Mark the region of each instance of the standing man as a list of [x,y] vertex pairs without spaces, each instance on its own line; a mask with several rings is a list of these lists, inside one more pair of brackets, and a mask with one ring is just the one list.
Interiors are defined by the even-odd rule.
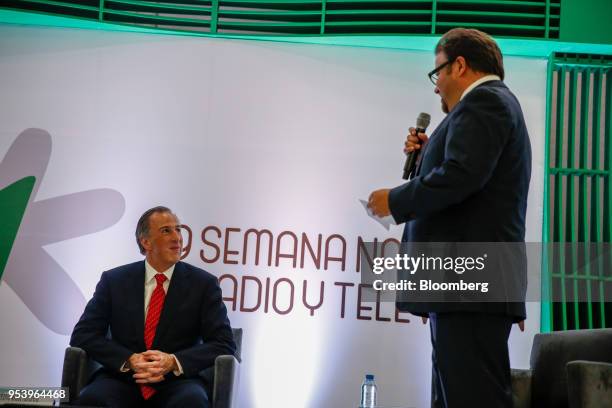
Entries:
[[[411,180],[395,188],[374,191],[369,198],[369,208],[378,216],[392,215],[397,223],[406,223],[402,241],[408,242],[524,242],[527,199],[531,169],[531,150],[528,134],[519,102],[503,82],[504,72],[501,51],[493,39],[479,30],[457,28],[447,32],[435,47],[435,69],[428,74],[435,87],[434,92],[441,97],[442,110],[448,114],[427,141],[427,135],[411,132],[406,143],[406,151],[421,150],[420,161]],[[490,303],[398,303],[399,308],[430,319],[433,368],[433,406],[450,408],[479,407],[512,407],[510,366],[507,342],[512,324],[518,321],[521,328],[526,315],[524,302]],[[421,149],[420,142],[426,143]]]
[[212,274],[180,261],[182,250],[181,224],[169,208],[159,206],[148,210],[140,217],[136,229],[136,240],[141,253],[146,256],[145,260],[118,267],[103,273],[94,293],[72,334],[70,344],[85,350],[89,356],[101,364],[102,368],[94,374],[79,396],[78,404],[94,406],[125,407],[151,406],[162,407],[209,407],[209,397],[199,374],[203,370],[214,365],[215,357],[236,352],[229,320],[217,280]]

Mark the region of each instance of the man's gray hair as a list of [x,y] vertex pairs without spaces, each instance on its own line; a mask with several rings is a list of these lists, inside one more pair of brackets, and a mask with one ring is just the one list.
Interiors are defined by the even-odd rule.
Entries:
[[155,213],[164,213],[168,212],[173,214],[172,210],[164,206],[157,206],[148,210],[143,213],[138,221],[136,228],[135,235],[138,246],[141,254],[145,255],[146,251],[140,242],[142,238],[149,236],[150,229],[149,220],[151,216]]

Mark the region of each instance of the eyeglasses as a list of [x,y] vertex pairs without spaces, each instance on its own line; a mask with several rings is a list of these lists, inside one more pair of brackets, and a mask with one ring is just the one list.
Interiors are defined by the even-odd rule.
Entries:
[[439,77],[439,72],[445,67],[455,61],[453,60],[448,60],[437,67],[431,71],[427,74],[431,82],[435,85],[437,85],[437,81]]

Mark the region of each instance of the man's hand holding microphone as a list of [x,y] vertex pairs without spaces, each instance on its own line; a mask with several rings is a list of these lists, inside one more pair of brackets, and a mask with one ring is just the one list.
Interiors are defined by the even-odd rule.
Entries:
[[413,151],[420,150],[424,144],[428,141],[428,136],[423,132],[417,133],[415,128],[411,127],[405,143],[404,152],[407,154]]
[[[379,217],[384,217],[390,215],[389,203],[388,202],[388,197],[390,189],[380,189],[371,193],[368,200],[368,207],[373,214]],[[428,140],[428,136],[423,132],[417,132],[417,128],[411,127],[405,142],[404,149],[404,153],[408,155],[415,151],[417,155]]]

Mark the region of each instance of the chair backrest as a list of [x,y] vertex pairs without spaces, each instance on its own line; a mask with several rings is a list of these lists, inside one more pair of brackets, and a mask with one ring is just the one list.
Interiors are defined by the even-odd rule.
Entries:
[[567,384],[566,364],[571,361],[578,360],[598,361],[612,363],[612,329],[594,329],[590,330],[578,330],[562,331],[535,335],[531,354],[530,363],[532,371],[532,407],[550,407],[563,408],[569,406]]
[[235,344],[236,344],[236,353],[235,355],[239,362],[240,360],[241,362],[241,357],[242,339],[243,329],[241,328],[232,328],[232,332]]

